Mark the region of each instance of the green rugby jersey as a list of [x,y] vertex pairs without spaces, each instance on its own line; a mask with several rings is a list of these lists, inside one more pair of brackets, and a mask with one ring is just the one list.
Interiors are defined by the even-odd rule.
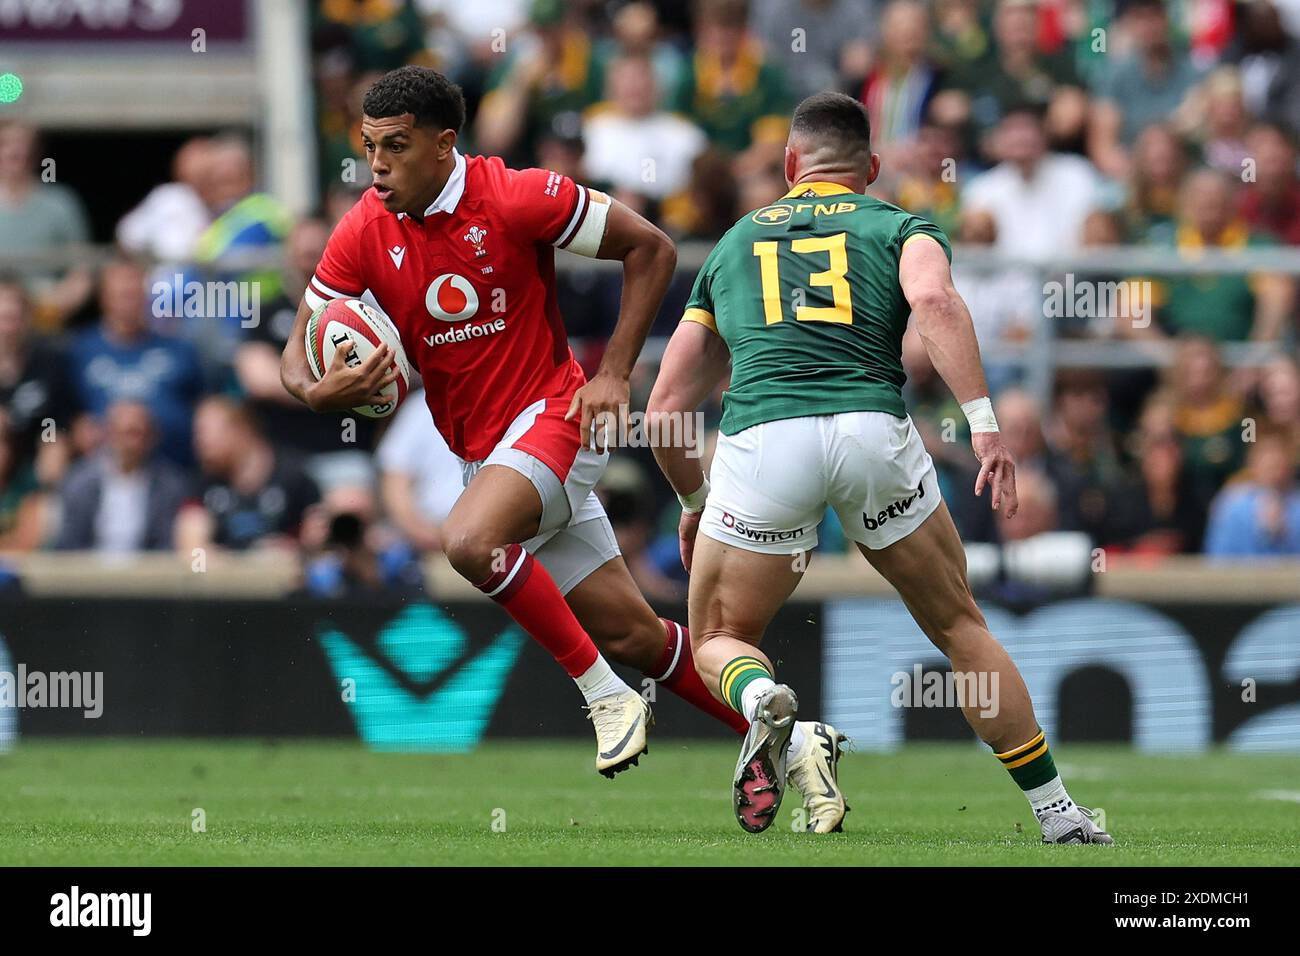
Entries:
[[801,183],[782,199],[743,217],[717,243],[698,274],[682,320],[704,324],[725,339],[732,357],[732,379],[725,395],[721,431],[728,436],[765,421],[852,411],[880,411],[903,417],[901,341],[911,311],[897,278],[902,245],[921,235],[937,241],[951,260],[949,240],[938,227],[895,206],[832,183]]

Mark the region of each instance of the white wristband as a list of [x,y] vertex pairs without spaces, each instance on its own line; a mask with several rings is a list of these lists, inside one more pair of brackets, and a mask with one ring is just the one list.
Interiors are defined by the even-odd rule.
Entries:
[[993,410],[990,399],[986,396],[964,403],[960,406],[968,421],[971,433],[997,433],[999,429]]
[[703,511],[710,488],[709,480],[705,477],[703,482],[699,489],[688,495],[678,494],[679,501],[684,512],[688,514],[696,514]]

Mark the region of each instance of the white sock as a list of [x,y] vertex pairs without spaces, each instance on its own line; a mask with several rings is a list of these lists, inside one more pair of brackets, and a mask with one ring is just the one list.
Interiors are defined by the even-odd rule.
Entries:
[[1068,813],[1074,809],[1075,805],[1069,796],[1059,774],[1054,779],[1043,785],[1024,792],[1036,817],[1040,819],[1048,812]]
[[775,686],[775,681],[767,677],[757,677],[750,681],[743,691],[741,699],[743,714],[751,723],[755,718],[758,702],[763,693]]
[[618,694],[631,689],[610,667],[605,659],[598,654],[596,660],[585,672],[574,679],[588,705],[602,698]]

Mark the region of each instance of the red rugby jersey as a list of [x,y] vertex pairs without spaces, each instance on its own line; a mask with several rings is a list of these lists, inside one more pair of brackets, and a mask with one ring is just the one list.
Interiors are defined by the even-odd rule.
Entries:
[[368,290],[395,324],[410,362],[423,378],[426,401],[437,426],[454,453],[469,462],[485,458],[503,436],[509,423],[526,407],[541,399],[570,397],[586,380],[569,347],[555,294],[554,247],[565,247],[582,226],[590,200],[586,189],[564,175],[541,169],[512,170],[497,158],[457,155],[455,168],[439,198],[427,209],[422,223],[406,215],[389,213],[371,188],[338,223],[304,296],[313,309],[332,297],[358,297]]

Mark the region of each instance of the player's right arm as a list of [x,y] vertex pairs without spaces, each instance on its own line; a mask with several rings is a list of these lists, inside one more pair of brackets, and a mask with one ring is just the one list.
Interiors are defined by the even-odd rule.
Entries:
[[359,239],[354,228],[353,213],[348,213],[339,223],[331,235],[322,258],[309,282],[281,357],[281,381],[288,392],[316,412],[344,411],[360,405],[382,403],[387,400],[379,393],[397,377],[392,349],[384,343],[356,367],[349,367],[345,362],[352,349],[350,341],[337,348],[330,366],[321,380],[317,382],[308,365],[305,341],[306,326],[313,310],[330,299],[361,295],[367,287],[356,255]]
[[382,345],[356,367],[349,367],[345,361],[352,348],[350,341],[338,347],[326,375],[318,382],[311,373],[306,356],[305,335],[307,321],[314,310],[305,298],[299,305],[293,330],[288,339],[281,357],[281,381],[288,392],[317,413],[345,411],[360,405],[381,404],[389,400],[382,393],[384,388],[398,377],[392,350],[387,344]]
[[686,570],[690,572],[695,538],[708,489],[700,460],[702,448],[688,448],[684,441],[664,441],[665,436],[695,435],[700,442],[704,436],[684,427],[685,416],[692,414],[729,372],[730,351],[712,323],[712,316],[702,309],[688,308],[686,315],[675,331],[666,348],[648,404],[646,416],[649,434],[658,438],[652,447],[654,457],[684,506],[679,528],[681,559]]
[[1002,442],[992,410],[977,339],[968,309],[953,285],[948,259],[943,247],[924,233],[914,233],[904,244],[900,255],[899,278],[903,293],[912,309],[913,319],[933,365],[960,403],[970,422],[973,449],[981,464],[975,487],[975,496],[981,496],[986,483],[992,486],[992,509],[999,510],[1005,501],[1007,518],[1014,515],[1018,507],[1015,483],[1014,461]]

